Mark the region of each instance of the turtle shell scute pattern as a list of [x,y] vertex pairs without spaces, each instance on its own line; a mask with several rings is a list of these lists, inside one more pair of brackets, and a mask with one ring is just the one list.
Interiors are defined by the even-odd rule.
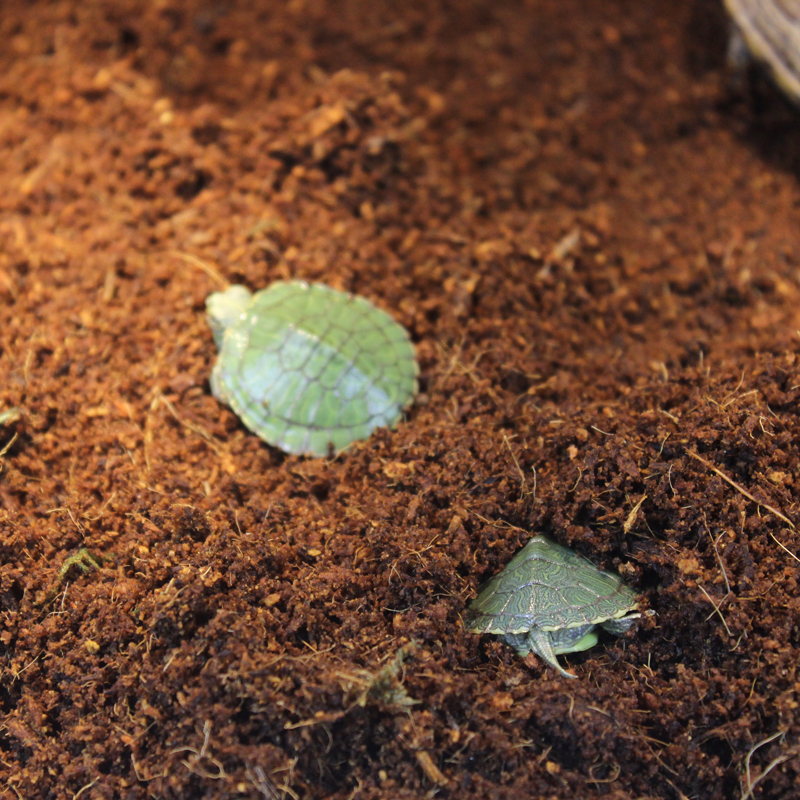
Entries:
[[536,536],[508,563],[505,569],[484,584],[470,607],[472,616],[467,627],[471,632],[499,634],[528,632],[534,626],[549,632],[621,618],[636,607],[636,593],[616,575],[599,569],[584,557],[541,536]]
[[247,310],[236,324],[225,330],[222,347],[211,378],[214,394],[228,403],[250,429],[267,442],[289,453],[323,455],[343,449],[356,440],[367,438],[376,427],[394,425],[416,394],[418,366],[407,331],[389,316],[366,299],[334,290],[324,285],[293,281],[275,283],[253,295]]

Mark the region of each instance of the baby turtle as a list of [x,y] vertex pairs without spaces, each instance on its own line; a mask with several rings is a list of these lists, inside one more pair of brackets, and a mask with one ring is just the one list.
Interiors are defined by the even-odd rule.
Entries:
[[268,443],[289,453],[322,456],[342,450],[354,441],[367,438],[375,428],[394,425],[416,394],[418,367],[408,332],[388,315],[367,300],[319,284],[292,281],[275,283],[254,294],[240,284],[210,295],[206,301],[207,315],[219,353],[211,378],[213,396],[230,406],[249,429]]
[[615,635],[624,633],[641,614],[636,613],[636,594],[617,575],[601,570],[580,555],[541,536],[536,536],[508,563],[504,570],[481,586],[478,597],[470,604],[471,618],[466,626],[470,632],[498,634],[522,657],[532,651],[562,675],[571,678],[578,677],[562,669],[555,655],[581,651],[595,645],[598,640],[596,625]]
[[795,0],[725,0],[726,7],[735,24],[729,45],[729,61],[738,69],[747,64],[748,55],[767,65],[776,83],[796,104],[800,104],[800,4]]

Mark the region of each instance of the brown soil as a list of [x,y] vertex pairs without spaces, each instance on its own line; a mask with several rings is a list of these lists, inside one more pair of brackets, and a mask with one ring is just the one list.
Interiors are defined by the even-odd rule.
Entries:
[[[292,0],[288,2],[98,0],[8,3],[0,10],[0,412],[20,408],[0,429],[0,795],[4,798],[686,798],[800,798],[798,559],[800,512],[800,209],[798,117],[759,74],[735,90],[724,67],[725,15],[713,0],[504,0]],[[397,431],[383,430],[333,461],[285,456],[255,439],[209,392],[215,349],[204,318],[204,298],[219,285],[198,262],[254,289],[288,276],[316,280],[366,295],[410,328],[422,366],[421,396]],[[580,679],[567,682],[532,656],[523,661],[497,639],[466,634],[461,618],[479,583],[502,567],[533,532],[544,533],[625,576],[653,612],[624,637],[562,660]]]

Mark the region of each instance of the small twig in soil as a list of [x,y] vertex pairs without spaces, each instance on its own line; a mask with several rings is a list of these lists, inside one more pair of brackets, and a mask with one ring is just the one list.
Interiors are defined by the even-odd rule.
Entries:
[[758,390],[754,389],[744,393],[744,394],[724,400],[722,404],[718,404],[721,408],[725,408],[737,401],[746,397],[753,394],[758,394]]
[[[523,471],[511,447],[508,437],[504,434],[503,440],[520,475],[521,479],[521,495],[523,498],[528,494],[527,489],[527,482]],[[533,476],[534,482],[532,494],[534,503],[535,503],[536,483],[536,471],[534,466],[533,469]]]
[[78,792],[74,794],[72,800],[76,800],[86,791],[96,784],[98,781],[97,779],[83,786]]
[[51,509],[47,510],[43,513],[50,514],[57,513],[61,512],[66,511],[71,520],[80,534],[85,533],[83,528],[77,521],[69,508],[64,506]]
[[[686,450],[687,454],[699,461],[748,499],[770,512],[788,524],[793,529],[797,529],[793,522],[775,508],[757,499],[750,493],[731,479],[720,470],[691,450]],[[788,554],[797,561],[800,562],[799,558],[776,538],[772,532],[768,531],[769,536]]]
[[[732,594],[730,584],[724,563],[720,555],[717,545],[718,541],[724,534],[724,531],[715,541],[709,529],[705,513],[703,514],[706,531],[710,539],[726,585],[726,594],[718,603],[712,598],[703,586],[698,584],[699,587],[715,610],[707,618],[708,621],[715,613],[719,616],[726,631],[732,639],[733,635],[721,611],[721,607],[724,603]],[[740,637],[733,649],[735,650],[740,642],[742,637]]]
[[[436,345],[442,362],[449,361],[448,366],[442,375],[436,379],[436,386],[444,382],[454,373],[467,376],[472,382],[476,386],[480,384],[480,379],[476,369],[481,358],[489,352],[489,350],[480,350],[474,357],[471,365],[468,365],[460,359],[464,344],[463,337],[459,344],[450,350],[442,345]],[[495,394],[489,390],[489,394],[494,398],[497,398]]]
[[677,494],[671,480],[671,473],[673,465],[671,463],[670,465],[667,476],[670,487],[673,494],[673,497]]
[[439,786],[445,785],[449,782],[447,778],[436,765],[429,754],[426,750],[416,750],[414,754],[420,766],[428,778],[435,784]]
[[669,383],[669,371],[666,364],[662,361],[651,361],[650,366],[655,372],[660,373],[663,379],[664,383]]
[[[637,746],[642,741],[650,743],[654,743],[659,745],[663,748],[669,747],[669,743],[658,740],[645,734],[641,734],[635,737],[630,735],[623,736],[623,738],[630,739],[636,742]],[[648,751],[655,761],[664,769],[672,774],[678,779],[679,773],[669,766],[659,755],[659,751],[648,745]],[[668,781],[670,779],[664,778]]]
[[522,533],[529,534],[526,530],[511,524],[504,520],[491,520],[474,511],[470,511],[473,515],[491,527],[501,528],[505,528],[518,531]]
[[[211,722],[206,720],[203,727],[203,731],[204,741],[199,751],[192,747],[188,746],[179,747],[172,750],[170,754],[176,754],[182,752],[189,752],[190,756],[186,759],[182,760],[183,765],[191,772],[203,778],[214,780],[219,780],[227,776],[223,765],[219,760],[208,754],[208,748],[211,730]],[[208,760],[212,766],[218,770],[214,773],[210,772],[198,763],[203,759]]]
[[270,775],[267,775],[262,767],[257,765],[252,768],[248,763],[245,774],[248,779],[253,785],[263,796],[269,800],[279,800],[287,794],[295,800],[299,800],[299,796],[288,785],[276,785],[271,776],[277,772],[293,768],[289,767],[273,771]]
[[[618,779],[621,773],[621,767],[617,762],[613,762],[609,765],[601,762],[593,764],[589,768],[589,777],[585,779],[588,783],[603,784],[612,783]],[[610,773],[608,777],[602,778],[595,777],[595,771],[601,769],[609,769]]]
[[720,609],[721,605],[727,597],[727,594],[718,605],[705,589],[703,586],[698,584],[699,587],[705,596],[714,608],[714,612],[706,619],[709,619],[714,613],[718,614],[726,631],[731,638],[733,635]]
[[675,423],[678,424],[680,420],[679,419],[679,418],[670,413],[663,409],[659,408],[658,411],[666,416]]
[[673,782],[666,778],[664,779],[670,784],[677,794],[680,800],[690,800]]
[[687,454],[694,458],[711,470],[744,496],[758,505],[766,509],[785,522],[793,529],[797,527],[786,516],[773,507],[755,498],[752,494],[736,483],[724,473],[708,461],[693,451],[687,450]]
[[800,562],[800,558],[799,558],[793,553],[784,545],[769,531],[768,532],[769,536],[788,554],[797,561]]
[[647,497],[647,494],[644,494],[630,512],[623,526],[623,530],[625,534],[628,534],[634,523],[639,510],[644,501]]
[[786,731],[778,731],[778,732],[755,744],[750,750],[747,755],[745,763],[745,773],[746,785],[742,787],[743,792],[740,800],[748,800],[753,794],[756,787],[767,775],[771,770],[783,763],[797,756],[800,752],[800,748],[796,747],[790,749],[788,753],[785,753],[777,757],[770,762],[756,779],[752,781],[750,767],[751,758],[758,749],[778,738],[785,736]]
[[198,435],[208,443],[218,456],[223,457],[225,453],[219,442],[206,430],[200,426],[185,420],[179,415],[173,403],[164,395],[160,393],[155,397],[151,410],[156,410],[162,402],[169,412],[178,423],[190,431]]
[[[766,430],[764,426],[765,421],[770,422],[763,415],[759,415],[759,424],[763,433],[769,436],[774,436],[774,433]],[[751,432],[751,438],[754,438]]]
[[604,431],[593,425],[590,425],[590,427],[599,433],[606,436],[614,436],[615,434],[608,432]]
[[579,227],[575,227],[558,241],[554,246],[546,259],[547,267],[560,262],[573,253],[580,243],[581,232]]
[[322,650],[315,648],[310,642],[303,642],[304,646],[312,652],[299,656],[287,656],[287,660],[300,661],[304,663],[332,651],[334,649],[334,645],[331,646]]
[[726,586],[726,598],[731,592],[730,584],[724,564],[718,550],[717,543],[724,533],[724,531],[715,541],[709,529],[705,513],[703,513],[705,523],[706,531],[710,538],[715,552],[716,557],[720,566]]
[[[147,783],[157,779],[166,777],[169,771],[165,768],[159,773],[153,774],[145,767],[140,768],[133,753],[131,753],[131,760],[137,779],[142,783]],[[145,730],[145,734],[150,729],[151,725]],[[147,769],[147,772],[143,771]]]
[[397,568],[400,561],[412,556],[416,556],[423,569],[427,567],[427,563],[422,556],[423,553],[433,548],[435,541],[439,538],[440,534],[436,534],[425,547],[423,547],[418,550],[410,549],[406,552],[398,557],[392,564],[390,570],[390,576],[397,575],[398,579],[403,580]]
[[0,451],[0,466],[6,454],[18,437],[18,434],[15,432],[10,440]]
[[105,511],[116,496],[117,492],[114,492],[101,506],[98,512],[95,516],[91,516],[85,513],[81,516],[85,519],[93,522],[99,520],[103,515]]
[[197,267],[212,279],[219,284],[222,289],[226,288],[230,284],[222,276],[212,264],[188,253],[183,253],[179,251],[170,251],[170,255],[180,259],[187,263]]
[[44,650],[42,650],[27,664],[23,667],[17,672],[12,672],[13,680],[17,680],[21,674],[34,664],[44,652]]
[[[708,400],[715,405],[724,408],[731,403],[738,399],[736,394],[743,384],[745,375],[745,371],[743,371],[740,377],[740,379],[735,389],[726,396],[721,403],[716,401],[709,397]],[[758,390],[752,390],[745,394],[750,394]]]
[[295,800],[299,800],[299,795],[290,788],[294,780],[294,773],[295,767],[299,759],[296,757],[289,759],[286,767],[278,768],[272,771],[272,776],[277,773],[286,771],[288,773],[285,782],[278,785],[278,789],[290,795]]

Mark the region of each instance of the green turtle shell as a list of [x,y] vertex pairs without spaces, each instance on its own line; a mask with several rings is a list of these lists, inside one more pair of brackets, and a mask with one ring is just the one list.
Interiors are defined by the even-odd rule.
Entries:
[[220,354],[210,377],[213,395],[230,406],[250,430],[268,443],[289,453],[322,456],[342,450],[354,441],[367,438],[375,428],[394,425],[416,394],[418,369],[413,347],[406,330],[368,300],[319,284],[292,281],[275,283],[254,294],[239,285],[211,295],[206,302],[208,317]]
[[536,536],[515,556],[499,574],[490,579],[480,588],[478,597],[470,604],[471,618],[467,625],[468,630],[477,633],[505,634],[525,633],[535,626],[546,631],[555,631],[619,619],[636,608],[636,594],[619,576],[602,570],[580,555],[541,536]]

